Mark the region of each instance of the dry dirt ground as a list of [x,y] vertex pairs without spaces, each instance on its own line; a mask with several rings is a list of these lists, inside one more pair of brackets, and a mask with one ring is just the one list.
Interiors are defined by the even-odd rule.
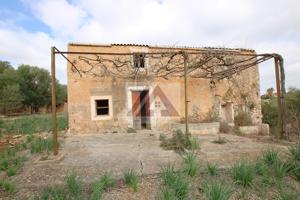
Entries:
[[[126,196],[126,188],[116,190],[109,192],[104,195],[104,199],[113,199],[112,195],[115,193],[120,193],[120,199],[141,199],[142,193],[147,193],[149,198],[146,199],[154,199],[155,191],[160,184],[154,184],[155,175],[160,171],[162,165],[173,162],[179,167],[181,160],[180,155],[172,151],[163,150],[159,145],[159,133],[155,133],[146,131],[135,133],[110,133],[98,135],[68,135],[61,139],[60,154],[64,156],[54,161],[36,161],[37,157],[32,157],[11,180],[15,182],[17,191],[14,195],[16,199],[26,199],[33,196],[34,193],[49,185],[58,185],[63,184],[66,174],[70,171],[75,171],[80,177],[84,183],[91,183],[98,178],[105,172],[111,172],[116,178],[120,178],[124,169],[135,169],[139,174],[144,176],[139,187],[144,188],[130,197]],[[228,142],[222,145],[211,142],[217,139],[217,135],[202,135],[194,136],[199,139],[201,148],[198,152],[198,158],[204,167],[208,161],[216,163],[221,167],[229,167],[236,161],[242,157],[249,159],[253,159],[265,149],[271,147],[286,150],[288,146],[263,142],[255,138],[249,138],[226,134],[221,135]],[[4,199],[10,199],[13,197],[4,197]]]

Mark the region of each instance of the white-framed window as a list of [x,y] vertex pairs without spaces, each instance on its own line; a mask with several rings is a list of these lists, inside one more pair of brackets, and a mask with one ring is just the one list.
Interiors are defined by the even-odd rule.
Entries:
[[92,96],[91,99],[91,114],[92,120],[107,120],[112,119],[113,115],[112,98],[111,96]]
[[134,53],[133,56],[133,67],[136,68],[145,68],[146,66],[146,58],[144,53]]

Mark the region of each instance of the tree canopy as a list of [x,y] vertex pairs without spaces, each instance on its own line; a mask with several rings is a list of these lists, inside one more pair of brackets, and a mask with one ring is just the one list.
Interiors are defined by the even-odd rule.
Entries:
[[[0,61],[0,109],[7,111],[25,106],[31,107],[32,111],[37,111],[39,107],[46,106],[50,105],[51,101],[51,79],[50,74],[47,70],[40,68],[36,66],[25,65],[21,65],[15,70],[8,61]],[[61,84],[57,81],[56,83],[57,87],[57,105],[63,104],[66,100],[67,95],[66,86]]]

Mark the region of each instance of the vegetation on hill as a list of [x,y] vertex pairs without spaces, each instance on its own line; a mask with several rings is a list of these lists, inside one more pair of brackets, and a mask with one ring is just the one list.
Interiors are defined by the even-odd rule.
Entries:
[[[298,135],[298,136],[300,140],[300,89],[294,88],[289,88],[285,96],[287,112],[286,118],[288,135]],[[262,105],[263,123],[266,123],[270,125],[271,131],[275,135],[277,131],[277,123],[278,117],[277,119],[278,114],[277,99],[276,94],[273,93],[274,90],[271,88],[267,90],[267,94],[263,95],[262,98]]]
[[[15,112],[19,109],[25,106],[31,109],[31,113],[38,111],[38,108],[41,107],[50,105],[51,101],[51,78],[49,72],[46,70],[35,66],[25,65],[20,65],[17,69],[13,68],[9,62],[5,61],[0,61],[0,109],[5,115],[11,112]],[[57,80],[57,105],[63,104],[66,100],[67,94],[66,90],[66,86],[61,84]]]

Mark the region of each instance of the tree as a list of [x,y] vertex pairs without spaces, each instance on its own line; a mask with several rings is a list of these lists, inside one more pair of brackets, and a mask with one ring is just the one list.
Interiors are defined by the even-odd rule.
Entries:
[[21,92],[24,97],[23,104],[31,107],[31,112],[36,111],[37,111],[39,107],[47,105],[51,102],[50,83],[51,81],[49,72],[47,70],[27,65],[21,65],[17,70],[20,87]]
[[56,93],[57,101],[57,105],[61,105],[65,102],[67,101],[67,86],[62,84],[60,84],[57,80],[56,87]]
[[270,98],[274,96],[273,91],[274,93],[274,88],[268,88],[267,91],[267,96]]
[[0,61],[0,73],[3,73],[5,70],[9,69],[13,69],[13,68],[9,62],[7,61]]
[[23,96],[21,95],[19,84],[11,84],[13,85],[8,85],[4,87],[1,91],[0,96],[0,108],[4,110],[4,114],[7,114],[8,111],[19,109],[22,105]]

